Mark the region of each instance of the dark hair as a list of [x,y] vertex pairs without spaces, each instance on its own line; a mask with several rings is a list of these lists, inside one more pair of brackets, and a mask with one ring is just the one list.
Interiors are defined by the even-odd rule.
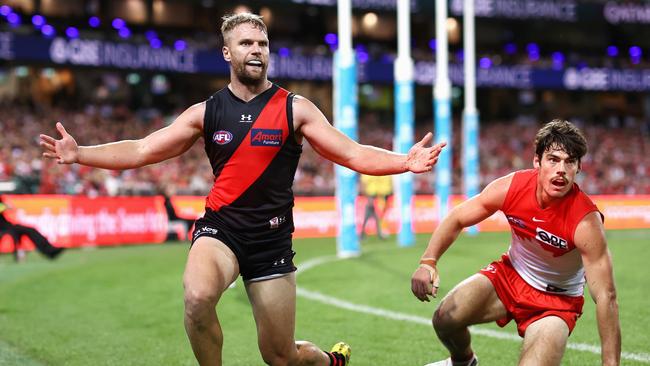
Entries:
[[586,154],[588,149],[586,140],[582,132],[573,124],[565,120],[554,119],[543,126],[538,132],[535,138],[535,154],[541,160],[543,153],[552,149],[558,149],[567,153],[569,157],[579,160]]
[[230,14],[222,17],[223,22],[221,26],[221,31],[224,43],[227,43],[227,34],[239,25],[246,23],[250,24],[256,28],[260,29],[262,31],[266,34],[268,34],[266,26],[261,16],[255,14],[249,13],[238,13],[236,14]]

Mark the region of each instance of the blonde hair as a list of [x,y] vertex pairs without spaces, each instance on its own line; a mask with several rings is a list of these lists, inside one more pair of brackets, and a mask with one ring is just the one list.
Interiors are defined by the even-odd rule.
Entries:
[[223,22],[221,26],[221,32],[224,40],[224,44],[227,43],[227,36],[233,29],[242,24],[246,23],[250,24],[254,27],[262,31],[266,34],[268,34],[266,25],[263,21],[262,17],[256,14],[248,13],[238,13],[236,14],[230,14],[222,17]]

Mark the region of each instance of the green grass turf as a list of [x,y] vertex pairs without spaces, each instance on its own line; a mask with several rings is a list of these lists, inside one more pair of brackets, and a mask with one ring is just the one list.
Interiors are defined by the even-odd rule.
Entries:
[[[184,243],[113,248],[69,250],[54,262],[49,262],[36,253],[30,253],[25,263],[14,264],[10,255],[0,256],[0,365],[196,365],[184,332],[181,278],[188,246]],[[348,341],[353,347],[353,365],[422,365],[445,357],[445,351],[427,323],[437,302],[420,303],[410,293],[410,276],[429,237],[418,235],[416,247],[398,248],[393,239],[382,242],[372,239],[363,242],[363,256],[354,259],[336,260],[307,269],[298,275],[299,288],[355,304],[413,316],[422,323],[397,320],[342,308],[299,296],[298,302],[296,339],[310,339],[325,349],[340,340]],[[608,233],[610,248],[613,253],[620,309],[624,352],[639,354],[647,361],[623,360],[622,365],[647,365],[650,352],[649,311],[643,286],[650,273],[647,262],[650,231],[616,231]],[[237,287],[225,293],[217,308],[224,332],[224,365],[263,365],[256,346],[255,326],[242,284],[238,281]],[[440,263],[442,295],[507,249],[508,235],[487,233],[476,237],[461,236]],[[521,342],[474,335],[474,347],[484,365],[515,365]],[[312,259],[335,254],[335,239],[295,240],[297,266]],[[599,345],[593,302],[587,298],[584,314],[570,339],[571,343]],[[568,349],[562,365],[599,365],[599,354]],[[492,330],[514,334],[514,328],[511,324],[503,330],[493,325],[481,325],[480,330]]]

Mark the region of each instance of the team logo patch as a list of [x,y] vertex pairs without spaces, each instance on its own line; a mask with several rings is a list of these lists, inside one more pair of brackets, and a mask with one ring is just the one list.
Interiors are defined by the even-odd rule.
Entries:
[[283,214],[282,216],[278,216],[273,218],[270,220],[269,221],[270,227],[271,229],[275,229],[279,227],[281,225],[285,223],[286,219],[286,218]]
[[543,243],[559,249],[567,249],[568,245],[567,240],[560,237],[556,235],[537,227],[536,230],[537,234],[535,238]]
[[526,226],[522,220],[513,216],[507,216],[507,220],[513,224],[521,228],[526,228]]
[[221,131],[216,131],[213,135],[213,141],[217,143],[217,144],[224,145],[232,141],[233,136],[231,132],[223,130],[219,130]]
[[282,130],[278,129],[251,129],[251,146],[282,146]]

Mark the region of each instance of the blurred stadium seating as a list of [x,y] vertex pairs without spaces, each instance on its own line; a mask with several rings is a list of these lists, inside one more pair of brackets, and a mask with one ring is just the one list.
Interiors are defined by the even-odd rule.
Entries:
[[[265,15],[271,37],[271,51],[278,68],[270,70],[272,80],[315,101],[331,121],[331,55],[336,46],[336,9],[334,1],[289,0],[255,1],[71,0],[14,0],[0,3],[0,193],[57,193],[81,195],[153,195],[167,189],[181,195],[203,195],[210,189],[213,175],[199,143],[180,158],[135,171],[114,172],[75,166],[61,166],[41,160],[37,139],[38,133],[53,133],[54,122],[62,121],[80,144],[92,144],[127,138],[138,138],[171,122],[179,112],[227,85],[227,69],[219,53],[218,20],[225,13],[247,9]],[[477,51],[479,67],[478,107],[481,113],[481,181],[485,183],[512,170],[530,167],[533,153],[530,143],[539,124],[553,118],[567,118],[585,128],[592,149],[584,160],[583,188],[591,194],[650,194],[650,81],[648,65],[648,20],[630,15],[640,4],[619,5],[604,1],[536,2],[547,7],[535,13],[520,9],[506,10],[495,0],[493,10],[478,7]],[[360,110],[359,133],[361,142],[391,148],[393,138],[392,63],[395,53],[395,26],[394,1],[355,1],[354,38],[360,70]],[[144,49],[178,52],[184,59],[195,58],[190,68],[186,63],[166,67],[141,62],[138,66],[119,64],[119,60],[84,62],[81,47],[131,45],[142,54]],[[334,191],[333,167],[306,144],[293,189],[300,195],[331,195]],[[434,57],[433,2],[413,0],[413,53],[418,71],[427,70]],[[432,129],[431,88],[423,71],[416,85],[416,139]],[[451,62],[459,68],[463,59],[459,1],[452,1],[449,22]],[[454,193],[461,194],[460,136],[454,133]],[[452,75],[455,130],[459,132],[462,97],[458,75]],[[434,173],[417,176],[416,192],[432,193]],[[590,85],[601,77],[608,78],[604,84]]]

